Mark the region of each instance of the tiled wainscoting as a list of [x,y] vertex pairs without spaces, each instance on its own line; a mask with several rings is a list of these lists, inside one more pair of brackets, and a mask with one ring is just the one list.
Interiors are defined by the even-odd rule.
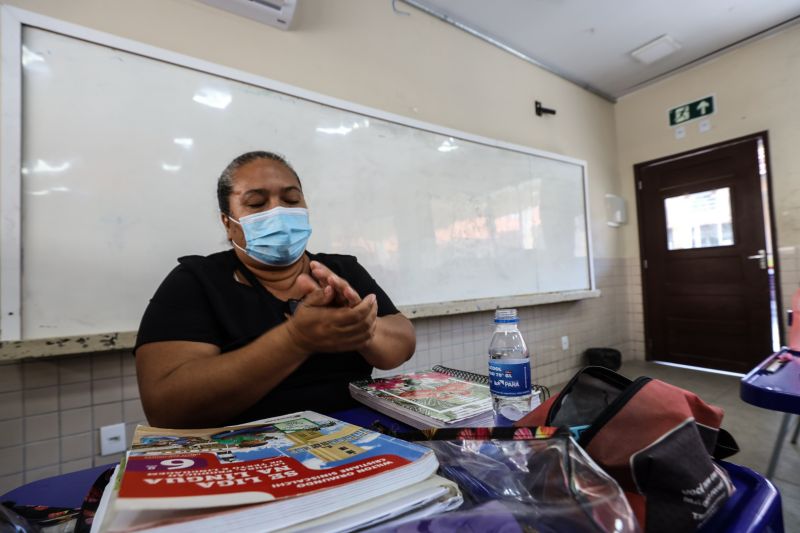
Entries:
[[[99,353],[74,357],[27,361],[0,365],[0,494],[36,479],[120,460],[119,455],[99,456],[99,427],[122,422],[127,424],[129,440],[135,424],[144,422],[136,381],[134,360],[129,351]],[[549,386],[565,382],[583,363],[583,351],[590,346],[617,347],[627,360],[643,359],[644,352],[639,268],[637,259],[596,259],[595,266],[597,286],[603,291],[600,298],[520,309],[522,331],[532,352],[535,381]],[[418,341],[416,354],[401,370],[422,369],[439,363],[463,369],[485,372],[488,345],[493,329],[493,312],[479,313],[415,320]],[[569,335],[569,350],[561,350],[562,335]]]
[[121,455],[100,456],[99,428],[105,425],[126,422],[128,439],[135,425],[145,420],[139,397],[134,361],[130,351],[124,351],[14,363],[0,366],[0,494],[36,479],[119,461]]

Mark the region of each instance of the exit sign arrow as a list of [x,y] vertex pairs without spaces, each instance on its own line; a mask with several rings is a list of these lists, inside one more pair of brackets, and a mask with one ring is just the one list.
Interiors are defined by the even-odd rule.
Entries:
[[673,108],[669,110],[669,126],[675,126],[693,120],[711,115],[715,112],[715,107],[714,96],[709,96],[702,99],[695,101]]

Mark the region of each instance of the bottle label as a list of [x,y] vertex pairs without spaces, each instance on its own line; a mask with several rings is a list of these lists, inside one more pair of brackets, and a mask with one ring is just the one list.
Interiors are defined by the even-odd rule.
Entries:
[[490,390],[493,395],[508,396],[524,396],[530,394],[531,390],[530,371],[530,364],[529,359],[507,360],[491,360],[489,363],[489,372]]

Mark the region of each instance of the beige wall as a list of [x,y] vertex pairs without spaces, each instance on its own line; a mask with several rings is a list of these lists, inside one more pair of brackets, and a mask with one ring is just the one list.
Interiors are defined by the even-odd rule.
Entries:
[[[699,66],[668,78],[659,83],[622,98],[615,107],[619,169],[622,189],[631,209],[632,221],[624,230],[623,254],[627,257],[639,257],[639,248],[635,217],[634,164],[761,131],[768,131],[770,164],[781,286],[784,307],[790,306],[791,296],[800,286],[800,149],[800,25],[795,25],[780,32],[737,49]],[[717,111],[711,118],[711,131],[699,133],[697,121],[685,124],[686,137],[677,141],[668,123],[667,109],[710,95],[715,94]]]
[[[764,130],[768,131],[773,192],[779,246],[797,246],[800,242],[800,102],[800,24],[738,49],[716,59],[622,98],[615,107],[619,167],[622,187],[635,215],[633,164]],[[711,118],[711,131],[699,133],[697,121],[685,124],[686,136],[678,141],[668,123],[667,110],[710,94],[715,94],[717,111]],[[624,256],[638,256],[638,238],[634,222],[624,231]]]

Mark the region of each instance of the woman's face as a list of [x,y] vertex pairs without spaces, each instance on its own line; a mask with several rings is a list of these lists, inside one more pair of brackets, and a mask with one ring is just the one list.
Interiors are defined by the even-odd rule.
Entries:
[[[231,217],[238,220],[245,216],[265,211],[277,207],[307,207],[299,182],[291,170],[281,162],[267,159],[257,159],[242,166],[233,175],[233,185],[229,200]],[[224,214],[222,218],[227,231],[228,237],[241,247],[245,248],[245,241],[241,226],[230,221]]]

